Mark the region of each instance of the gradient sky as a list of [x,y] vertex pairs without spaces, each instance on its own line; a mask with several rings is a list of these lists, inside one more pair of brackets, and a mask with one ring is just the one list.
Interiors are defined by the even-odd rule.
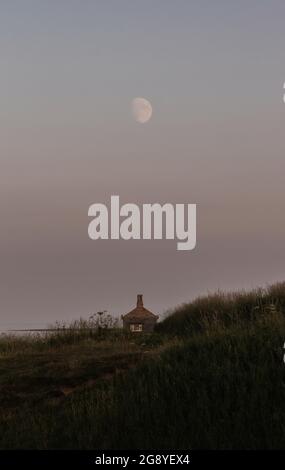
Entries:
[[[44,326],[58,320],[69,320],[105,309],[116,315],[130,310],[135,302],[137,293],[143,293],[147,307],[159,314],[180,303],[213,290],[248,288],[284,279],[285,197],[285,106],[282,100],[285,70],[284,28],[285,0],[231,0],[171,1],[101,0],[2,0],[0,4],[0,309],[0,329]],[[109,203],[111,193],[120,195],[122,203],[196,203],[198,216],[197,248],[192,252],[178,252],[174,241],[93,241],[88,238],[88,206],[95,202]],[[151,101],[154,111],[151,121],[143,126],[133,121],[129,104],[135,96],[143,96]]]

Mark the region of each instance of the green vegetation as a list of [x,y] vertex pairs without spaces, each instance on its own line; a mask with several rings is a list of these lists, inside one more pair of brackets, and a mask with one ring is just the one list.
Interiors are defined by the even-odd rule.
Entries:
[[164,333],[181,336],[191,336],[194,334],[212,334],[214,330],[219,331],[224,331],[232,327],[247,327],[263,317],[267,318],[271,314],[278,312],[285,313],[285,282],[275,284],[265,289],[258,289],[248,292],[243,292],[225,293],[219,292],[215,294],[197,298],[194,302],[182,305],[168,315],[168,316],[158,327],[158,331]]
[[232,449],[239,448],[285,448],[285,365],[283,361],[285,334],[285,283],[247,293],[217,294],[202,298],[179,308],[157,326],[157,331],[150,335],[130,335],[116,328],[88,329],[83,321],[79,330],[69,329],[50,334],[45,337],[3,337],[0,342],[0,448],[80,448],[84,449],[109,448],[181,449],[190,448]]

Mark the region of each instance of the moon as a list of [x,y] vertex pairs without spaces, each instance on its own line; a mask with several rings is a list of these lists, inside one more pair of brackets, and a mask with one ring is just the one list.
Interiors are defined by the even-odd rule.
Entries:
[[138,122],[143,124],[149,121],[152,115],[153,110],[150,102],[144,98],[138,97],[137,97],[132,100],[132,112],[134,119]]

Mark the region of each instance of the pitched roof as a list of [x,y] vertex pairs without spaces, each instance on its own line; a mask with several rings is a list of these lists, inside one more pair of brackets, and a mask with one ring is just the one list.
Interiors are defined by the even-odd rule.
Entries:
[[154,320],[158,318],[158,315],[156,315],[150,311],[146,309],[143,305],[142,295],[138,295],[137,298],[137,307],[132,310],[126,314],[121,316],[123,319],[132,320],[137,320],[149,318]]

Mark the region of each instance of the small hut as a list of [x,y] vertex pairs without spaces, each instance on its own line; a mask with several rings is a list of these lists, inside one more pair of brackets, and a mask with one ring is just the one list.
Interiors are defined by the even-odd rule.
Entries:
[[122,316],[124,330],[125,329],[132,332],[152,332],[159,316],[153,313],[145,308],[143,304],[143,297],[140,293],[137,297],[137,304],[136,308],[132,310],[128,313]]

